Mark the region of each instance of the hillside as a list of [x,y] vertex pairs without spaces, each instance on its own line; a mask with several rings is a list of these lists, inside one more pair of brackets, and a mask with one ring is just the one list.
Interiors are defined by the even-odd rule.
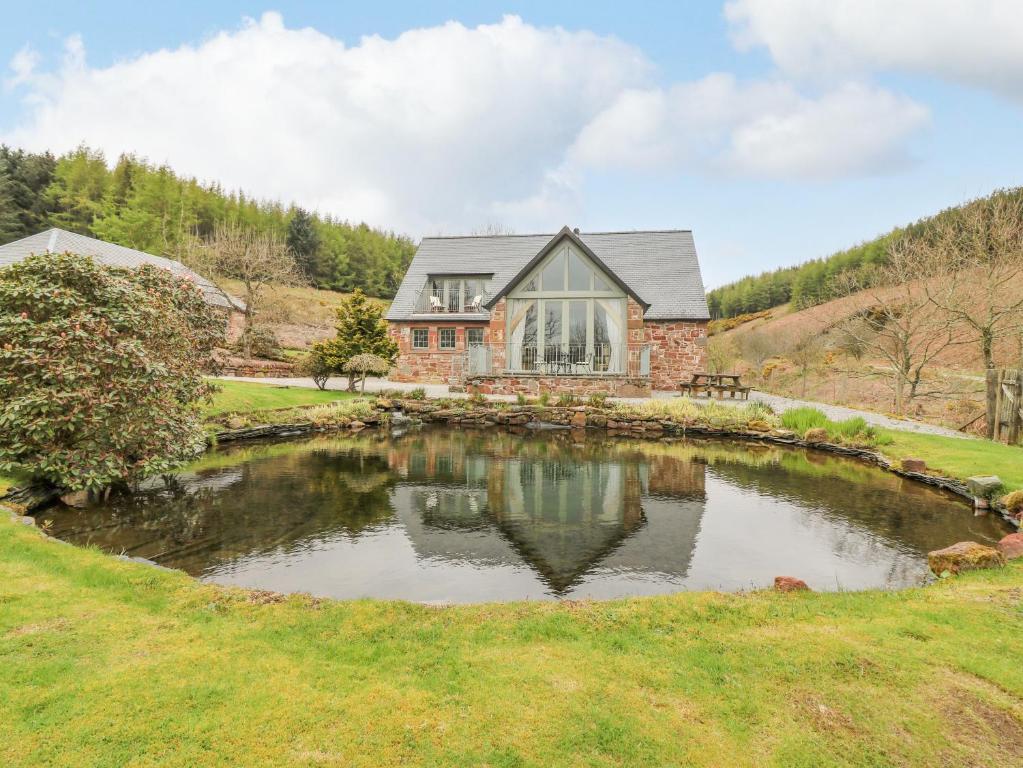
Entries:
[[[334,336],[335,308],[351,294],[305,286],[273,286],[271,290],[272,300],[266,316],[260,320],[260,325],[272,330],[283,349],[303,349],[313,342]],[[225,279],[219,281],[222,288],[237,296],[244,296],[244,289],[240,281]],[[381,299],[375,301],[386,308],[391,302]]]
[[234,224],[261,231],[274,231],[289,244],[309,282],[319,288],[350,292],[359,287],[371,296],[393,297],[416,248],[411,238],[307,212],[296,206],[254,199],[239,191],[226,191],[217,184],[202,184],[194,178],[180,176],[167,166],[157,166],[131,155],[122,155],[111,169],[102,153],[83,146],[58,158],[49,153],[35,154],[0,146],[0,244],[55,226],[125,246],[180,260],[190,237],[207,237],[218,224]]
[[728,318],[761,311],[791,303],[797,310],[815,306],[839,297],[843,291],[836,284],[836,277],[846,272],[864,272],[885,261],[888,244],[903,237],[927,237],[944,218],[969,207],[986,205],[997,199],[1006,197],[1018,199],[1023,197],[1023,187],[1007,190],[998,190],[985,197],[943,210],[933,216],[922,219],[840,252],[796,266],[779,269],[744,278],[708,292],[708,304],[713,318]]

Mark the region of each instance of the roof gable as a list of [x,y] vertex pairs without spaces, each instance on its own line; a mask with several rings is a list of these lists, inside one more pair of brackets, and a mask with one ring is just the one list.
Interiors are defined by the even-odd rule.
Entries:
[[[617,277],[636,295],[640,297],[646,309],[645,318],[652,320],[705,320],[710,318],[692,234],[689,230],[577,233],[569,229],[574,241],[586,246],[583,252],[610,275]],[[508,290],[543,249],[564,233],[564,229],[554,234],[446,237],[428,237],[423,239],[386,316],[390,320],[412,320],[416,300],[425,285],[428,275],[493,273],[490,289],[492,295]]]
[[533,270],[537,266],[563,242],[568,239],[588,258],[610,278],[612,282],[646,309],[650,306],[641,296],[628,285],[593,252],[578,236],[573,230],[565,226],[510,280],[502,287],[494,292],[493,296],[486,305],[487,309],[491,308],[503,297],[521,283]]

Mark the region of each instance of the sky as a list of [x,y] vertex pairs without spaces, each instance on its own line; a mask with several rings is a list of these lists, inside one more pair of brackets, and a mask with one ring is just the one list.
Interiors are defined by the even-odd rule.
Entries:
[[817,258],[994,189],[1022,183],[1023,13],[1019,0],[737,0],[725,2],[331,2],[79,2],[15,3],[4,0],[0,30],[0,144],[60,153],[86,142],[113,161],[130,152],[201,180],[409,235],[462,234],[493,227],[520,233],[555,232],[565,224],[585,230],[692,229],[708,288],[754,273]]

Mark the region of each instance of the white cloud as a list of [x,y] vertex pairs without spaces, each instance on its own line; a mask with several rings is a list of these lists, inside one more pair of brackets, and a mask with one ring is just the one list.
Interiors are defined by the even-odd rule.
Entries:
[[581,165],[652,169],[683,165],[708,172],[775,177],[824,179],[843,175],[890,171],[909,160],[904,141],[926,123],[929,114],[924,107],[884,90],[850,83],[815,98],[804,97],[789,83],[763,80],[740,85],[731,75],[715,74],[696,82],[677,85],[669,89],[628,90],[584,129],[573,149],[573,158]]
[[725,14],[733,29],[733,38],[741,50],[763,45],[783,71],[804,77],[838,76],[844,78],[875,71],[899,71],[936,76],[959,83],[994,90],[1015,99],[1023,99],[1023,6],[1016,0],[807,0],[733,0],[726,5]]
[[[645,81],[651,66],[639,51],[614,39],[585,32],[535,28],[515,17],[470,29],[456,23],[409,31],[392,40],[368,36],[352,47],[312,29],[287,29],[278,14],[270,13],[236,31],[220,33],[198,45],[150,53],[103,68],[89,68],[80,45],[72,43],[58,73],[31,78],[29,117],[3,140],[35,149],[67,150],[82,142],[105,150],[110,157],[130,150],[183,171],[261,195],[298,201],[321,210],[415,232],[462,228],[491,218],[494,207],[534,197],[582,126],[623,88]],[[568,197],[561,201],[562,212],[573,204]]]
[[534,27],[513,16],[471,29],[455,22],[408,31],[395,38],[368,37],[351,46],[312,29],[288,29],[279,14],[271,13],[193,45],[148,53],[101,68],[89,66],[81,39],[66,40],[63,63],[54,72],[38,72],[35,53],[26,48],[11,61],[12,79],[24,93],[25,117],[0,140],[27,148],[65,151],[83,142],[104,150],[110,159],[129,151],[193,175],[259,196],[297,202],[320,211],[416,234],[461,231],[493,220],[516,229],[551,229],[580,218],[580,185],[587,169],[607,167],[651,168],[687,172],[823,177],[870,172],[904,156],[904,139],[926,119],[923,108],[880,89],[848,85],[818,96],[806,96],[782,80],[739,84],[726,74],[660,88],[653,84],[654,68],[639,50],[613,38],[582,31]]

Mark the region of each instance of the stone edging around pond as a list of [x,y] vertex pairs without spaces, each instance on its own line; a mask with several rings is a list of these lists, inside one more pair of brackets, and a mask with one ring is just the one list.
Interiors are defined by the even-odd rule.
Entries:
[[[951,478],[906,470],[874,450],[802,439],[785,429],[748,430],[687,424],[654,417],[632,416],[622,419],[611,418],[605,410],[588,406],[557,406],[511,405],[501,408],[491,406],[473,407],[443,407],[425,400],[392,401],[380,399],[376,406],[379,416],[352,422],[318,426],[311,422],[259,426],[220,432],[215,435],[217,443],[260,438],[292,436],[314,432],[361,429],[390,423],[392,413],[405,413],[425,423],[441,423],[482,428],[497,427],[583,429],[604,429],[610,436],[658,439],[694,436],[739,439],[817,450],[862,460],[902,477],[944,489],[973,503],[974,497],[965,483]],[[1020,528],[1021,521],[1013,518],[996,500],[991,506],[1011,523]]]

